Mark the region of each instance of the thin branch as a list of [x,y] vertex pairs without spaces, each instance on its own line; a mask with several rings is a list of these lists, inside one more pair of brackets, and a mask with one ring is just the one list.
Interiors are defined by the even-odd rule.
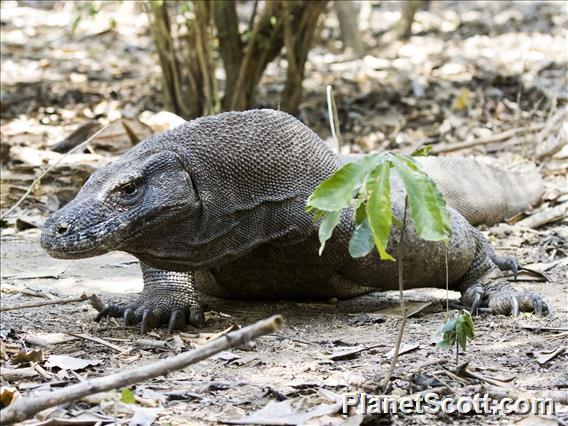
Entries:
[[242,109],[245,105],[242,104],[242,96],[245,96],[245,80],[250,77],[245,71],[250,68],[252,61],[257,60],[255,53],[258,53],[257,49],[255,48],[259,34],[263,28],[264,21],[270,19],[277,5],[275,2],[266,2],[263,9],[263,13],[255,25],[250,35],[244,55],[240,66],[239,73],[232,99],[230,104],[232,110]]
[[79,298],[60,299],[52,300],[36,302],[26,303],[21,304],[12,306],[0,306],[0,312],[4,312],[23,309],[45,306],[52,305],[73,303],[80,302],[90,299],[86,294],[82,294]]
[[249,22],[248,29],[249,33],[251,33],[253,31],[255,19],[257,14],[259,0],[254,0],[253,8]]
[[22,197],[6,212],[0,217],[0,221],[5,219],[7,217],[29,196],[33,190],[39,183],[43,177],[45,177],[48,173],[54,169],[62,162],[64,158],[73,153],[85,147],[96,137],[109,127],[109,125],[103,127],[91,136],[86,140],[69,151],[61,156],[55,163],[46,169],[37,177],[34,180],[28,189]]
[[524,391],[507,388],[504,389],[488,385],[481,385],[481,394],[487,394],[495,399],[501,400],[507,398],[514,400],[526,399],[531,400],[546,398],[550,398],[556,402],[564,405],[568,404],[568,392],[561,390],[540,390],[537,392]]
[[207,49],[207,26],[209,19],[209,14],[207,8],[207,4],[202,2],[195,2],[195,20],[193,30],[194,30],[195,42],[194,46],[196,54],[198,65],[203,81],[203,87],[204,103],[202,111],[201,111],[203,115],[209,115],[213,113],[213,95],[211,92],[212,85],[210,80],[215,78],[214,73],[209,66],[211,64],[207,57],[211,54]]
[[449,241],[445,241],[445,274],[446,294],[446,313],[450,312],[449,311],[449,272],[448,259],[448,255]]
[[115,345],[105,340],[95,336],[92,336],[86,333],[80,333],[64,332],[64,334],[74,337],[95,342],[116,351],[120,353],[125,353],[129,352],[129,349],[123,348],[117,345]]
[[333,92],[332,86],[328,85],[326,88],[327,101],[328,107],[328,114],[331,132],[334,140],[337,146],[338,154],[341,154],[341,150],[342,146],[339,124],[337,109]]
[[79,399],[88,395],[132,385],[139,382],[171,373],[203,360],[219,352],[237,345],[241,345],[260,336],[278,331],[282,328],[283,319],[279,314],[227,334],[197,349],[145,365],[72,385],[62,389],[38,396],[21,398],[0,411],[0,424],[6,425],[25,420],[45,409]]
[[398,249],[398,274],[399,294],[401,310],[402,320],[400,324],[395,344],[394,352],[389,369],[380,384],[380,387],[384,390],[387,386],[394,371],[398,358],[403,335],[407,318],[406,309],[403,292],[404,291],[403,266],[402,258],[404,251],[404,237],[406,226],[408,203],[408,196],[405,197],[404,209],[401,233]]
[[530,126],[509,129],[501,133],[490,136],[477,139],[470,142],[461,142],[442,145],[433,147],[432,152],[436,154],[441,153],[451,152],[459,150],[503,141],[514,137],[541,130],[545,127],[545,123],[541,123]]

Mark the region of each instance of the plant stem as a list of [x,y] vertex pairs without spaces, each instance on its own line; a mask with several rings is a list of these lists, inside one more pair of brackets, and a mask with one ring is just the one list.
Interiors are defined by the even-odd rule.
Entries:
[[456,366],[458,365],[459,359],[459,352],[458,341],[457,338],[455,343],[456,345]]
[[449,310],[449,277],[448,256],[448,249],[449,243],[447,239],[445,242],[445,274],[446,294],[446,314],[448,314]]
[[403,218],[400,239],[398,247],[398,274],[399,294],[401,310],[402,320],[400,324],[395,344],[394,352],[389,369],[380,384],[380,387],[385,390],[389,382],[397,362],[407,317],[405,303],[403,295],[404,288],[403,271],[403,265],[402,258],[404,251],[404,237],[406,225],[408,201],[408,195],[405,198]]

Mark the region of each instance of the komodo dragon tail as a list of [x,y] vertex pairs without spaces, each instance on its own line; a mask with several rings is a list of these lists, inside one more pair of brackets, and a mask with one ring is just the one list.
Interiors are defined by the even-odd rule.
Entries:
[[536,169],[524,172],[517,172],[507,171],[494,166],[484,164],[472,158],[446,157],[422,157],[418,160],[425,170],[434,180],[450,205],[463,215],[472,224],[493,224],[515,215],[538,203],[543,195],[544,187],[542,178]]

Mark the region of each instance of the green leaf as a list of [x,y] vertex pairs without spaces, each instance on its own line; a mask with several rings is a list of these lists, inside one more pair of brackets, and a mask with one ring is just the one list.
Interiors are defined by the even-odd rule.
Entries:
[[367,217],[366,208],[366,202],[359,199],[356,200],[355,213],[355,221],[357,225],[361,224]]
[[455,337],[453,340],[449,334],[444,334],[443,340],[437,342],[437,346],[441,348],[452,348],[455,342]]
[[428,156],[431,151],[433,147],[432,145],[426,145],[412,153],[411,156],[415,157],[420,156]]
[[398,156],[391,159],[403,182],[407,194],[411,217],[414,223],[418,235],[423,239],[432,241],[447,240],[451,233],[450,215],[443,196],[437,188],[435,184],[429,176],[419,168],[412,158],[407,156]]
[[121,394],[120,401],[123,403],[128,404],[132,404],[136,403],[134,393],[128,388],[123,388],[121,392]]
[[316,222],[324,218],[326,212],[320,210],[314,209],[313,208],[311,212],[307,212],[309,213],[313,212],[314,214],[313,220]]
[[455,330],[456,328],[456,337],[459,345],[465,352],[467,340],[473,338],[473,322],[471,316],[467,313],[463,313],[458,315],[456,319]]
[[377,156],[368,156],[356,162],[345,164],[331,176],[318,185],[307,201],[307,206],[326,211],[336,211],[348,207],[356,193],[364,182],[367,175],[382,157]]
[[384,162],[376,167],[373,172],[373,176],[377,176],[375,180],[367,183],[367,190],[371,192],[368,194],[367,213],[367,217],[380,258],[384,260],[395,260],[386,250],[390,234],[392,221],[392,215],[390,195],[390,168],[391,166],[389,162]]
[[464,327],[465,332],[467,337],[470,339],[474,338],[474,325],[473,320],[470,314],[469,313],[465,313],[461,315],[463,315]]
[[398,229],[402,229],[402,220],[401,220],[397,217],[394,215],[392,215],[392,224]]
[[370,253],[374,246],[375,245],[373,236],[367,219],[365,218],[355,229],[353,233],[349,242],[349,253],[353,258],[357,258],[365,256]]
[[455,318],[450,318],[452,319],[448,319],[441,329],[441,332],[446,333],[450,332],[454,332],[455,334],[456,320]]
[[467,340],[466,332],[464,326],[464,320],[463,315],[458,315],[458,316],[456,320],[456,337],[459,345],[465,352],[466,348],[466,344]]
[[335,227],[339,221],[341,215],[341,211],[339,210],[337,211],[325,212],[325,216],[319,228],[319,236],[320,246],[319,255],[321,256],[325,246],[326,241],[330,238],[332,234]]

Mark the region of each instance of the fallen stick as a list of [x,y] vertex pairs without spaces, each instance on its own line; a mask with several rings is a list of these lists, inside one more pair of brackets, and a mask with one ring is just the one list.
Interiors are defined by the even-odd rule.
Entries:
[[541,161],[546,158],[555,154],[562,149],[563,146],[566,145],[568,138],[568,128],[566,124],[566,119],[568,115],[568,108],[564,107],[556,111],[552,117],[547,120],[545,128],[540,133],[537,139],[539,143],[536,147],[536,158]]
[[487,137],[477,139],[470,142],[462,142],[454,143],[438,146],[439,145],[434,145],[431,152],[436,154],[456,151],[481,145],[485,145],[498,142],[528,133],[539,131],[545,127],[545,123],[543,123],[530,126],[510,129],[498,134]]
[[533,228],[537,228],[548,223],[557,221],[562,219],[568,217],[568,202],[565,202],[560,205],[537,212],[530,216],[516,223],[518,225],[525,227]]
[[260,336],[278,331],[282,328],[283,319],[279,314],[232,332],[228,333],[213,341],[204,345],[200,348],[138,367],[79,383],[41,396],[21,398],[0,411],[0,424],[6,425],[25,420],[45,409],[76,400],[83,397],[97,393],[127,386],[176,371],[207,358],[214,354],[235,346],[244,344]]
[[77,298],[61,299],[52,300],[37,302],[25,303],[17,305],[11,306],[0,306],[0,312],[3,312],[29,308],[60,304],[74,303],[84,301],[89,299],[88,295],[84,294]]
[[529,344],[531,345],[537,343],[554,340],[568,336],[568,332],[562,332],[562,333],[551,335],[544,335],[540,336],[519,341],[520,340],[499,343],[487,346],[480,347],[479,350],[483,352],[498,350],[504,350],[512,348]]
[[541,326],[525,325],[521,325],[522,329],[539,331],[551,331],[568,332],[568,328],[566,327],[549,327]]
[[69,336],[76,337],[82,339],[91,341],[102,345],[123,354],[129,352],[130,350],[111,343],[103,339],[99,338],[95,336],[92,336],[86,333],[81,333],[63,332]]
[[492,386],[482,385],[480,393],[484,394],[486,393],[493,398],[501,400],[507,398],[514,400],[526,399],[531,400],[549,398],[561,404],[568,404],[568,391],[556,390],[540,390],[536,392],[521,391],[508,388],[500,389]]

